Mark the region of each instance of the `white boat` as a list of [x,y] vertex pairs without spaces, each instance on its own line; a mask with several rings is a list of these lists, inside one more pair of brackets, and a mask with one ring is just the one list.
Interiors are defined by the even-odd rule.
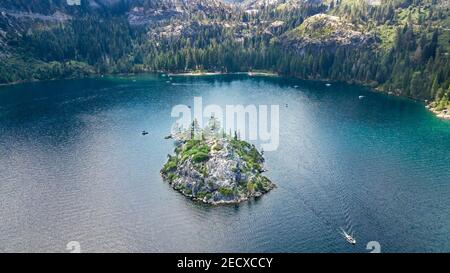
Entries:
[[356,238],[355,240],[354,236],[351,235],[346,232],[346,231],[341,228],[342,234],[348,243],[349,243],[353,245],[357,244],[356,243]]
[[359,96],[359,98],[360,100],[365,98],[365,96]]
[[326,86],[329,87],[332,85],[329,83],[327,83]]

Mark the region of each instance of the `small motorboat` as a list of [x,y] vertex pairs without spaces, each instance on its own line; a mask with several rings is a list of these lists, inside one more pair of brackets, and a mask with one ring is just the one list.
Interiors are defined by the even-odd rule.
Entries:
[[172,139],[173,138],[172,135],[167,135],[169,136],[164,137],[164,139]]
[[353,245],[357,244],[356,243],[356,240],[353,235],[352,233],[352,235],[348,234],[345,230],[341,228],[342,234],[348,243],[349,243]]
[[142,135],[144,136],[149,134],[150,133],[146,131],[142,131]]
[[332,85],[329,83],[327,83],[326,86],[329,87]]
[[365,96],[361,96],[363,95],[359,96],[360,101],[361,100],[365,98]]

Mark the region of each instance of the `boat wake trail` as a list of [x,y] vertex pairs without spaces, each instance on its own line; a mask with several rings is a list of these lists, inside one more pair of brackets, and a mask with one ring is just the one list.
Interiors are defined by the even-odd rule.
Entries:
[[333,229],[333,224],[325,216],[310,203],[307,199],[302,197],[300,193],[300,199],[306,208],[310,210],[313,214],[327,226],[332,229]]
[[[292,189],[287,192],[295,195],[303,204],[305,208],[312,212],[314,216],[318,219],[334,234],[338,231],[339,234],[342,235],[342,230],[344,230],[350,234],[354,233],[354,227],[352,219],[352,212],[349,200],[350,198],[349,194],[345,187],[342,183],[336,182],[332,184],[331,190],[327,185],[326,189],[323,185],[317,184],[315,186],[315,192],[323,191],[326,195],[327,199],[325,203],[333,208],[329,210],[322,210],[317,208],[317,205],[315,205],[316,199],[312,200],[307,198],[297,189]],[[337,178],[337,181],[343,181]],[[336,204],[333,206],[329,205],[331,204]]]
[[348,201],[346,200],[348,199],[344,192],[342,191],[340,195],[340,202],[343,214],[344,225],[342,226],[348,231],[353,231],[353,224],[351,214],[351,209]]

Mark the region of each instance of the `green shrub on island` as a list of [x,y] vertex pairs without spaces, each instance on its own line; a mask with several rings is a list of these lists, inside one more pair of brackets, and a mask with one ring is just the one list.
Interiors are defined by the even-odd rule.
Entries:
[[196,139],[192,140],[189,140],[182,146],[180,154],[181,154],[181,161],[185,161],[188,158],[192,156],[196,162],[201,162],[206,161],[208,157],[208,153],[210,152],[210,147],[204,143],[200,140],[194,140]]
[[209,159],[209,155],[205,153],[201,152],[197,152],[199,153],[194,154],[192,158],[195,163],[200,163],[208,160]]
[[248,182],[247,185],[247,190],[251,192],[254,191],[255,187],[255,186],[252,182]]
[[218,191],[223,195],[225,196],[229,196],[234,194],[234,190],[232,189],[227,188],[223,187],[220,187]]
[[164,165],[163,170],[163,171],[167,173],[171,171],[176,169],[177,166],[177,162],[176,161],[172,161],[170,158],[167,163]]
[[206,192],[197,192],[196,194],[196,198],[201,199],[205,198],[206,197],[208,193]]

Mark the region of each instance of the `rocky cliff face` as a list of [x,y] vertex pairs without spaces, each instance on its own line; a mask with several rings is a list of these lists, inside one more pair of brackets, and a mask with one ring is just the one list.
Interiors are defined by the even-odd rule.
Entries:
[[268,178],[262,175],[264,159],[254,146],[246,142],[226,137],[224,138],[214,138],[207,140],[190,140],[179,144],[175,150],[175,155],[171,156],[161,171],[162,178],[169,183],[172,187],[188,197],[210,204],[220,204],[237,203],[257,197],[272,190],[275,186]]
[[182,18],[186,18],[193,15],[200,15],[207,17],[212,14],[221,13],[231,13],[231,6],[224,2],[217,0],[158,0],[156,1],[132,1],[127,12],[131,24],[136,25],[142,25],[147,24],[153,21],[167,21],[176,18],[180,19]]
[[306,19],[300,26],[285,34],[282,39],[284,46],[295,49],[296,51],[301,52],[308,48],[324,49],[324,48],[333,50],[339,47],[359,47],[372,45],[376,42],[376,38],[372,35],[364,33],[352,24],[339,17],[325,14],[317,14]]
[[23,22],[35,21],[34,23],[42,21],[58,23],[64,20],[75,18],[81,18],[85,16],[101,16],[106,15],[123,16],[127,17],[130,24],[137,26],[144,26],[153,23],[167,22],[174,19],[182,20],[184,22],[188,22],[187,18],[193,15],[207,17],[218,13],[231,14],[232,11],[231,4],[223,2],[219,0],[80,0],[81,5],[69,5],[67,0],[60,0],[52,1],[48,0],[32,1],[16,1],[6,0],[0,4],[0,11],[18,21]]
[[282,5],[286,7],[292,7],[304,5],[318,5],[322,4],[327,1],[321,0],[245,0],[243,3],[245,6],[255,8],[274,6],[277,6]]

